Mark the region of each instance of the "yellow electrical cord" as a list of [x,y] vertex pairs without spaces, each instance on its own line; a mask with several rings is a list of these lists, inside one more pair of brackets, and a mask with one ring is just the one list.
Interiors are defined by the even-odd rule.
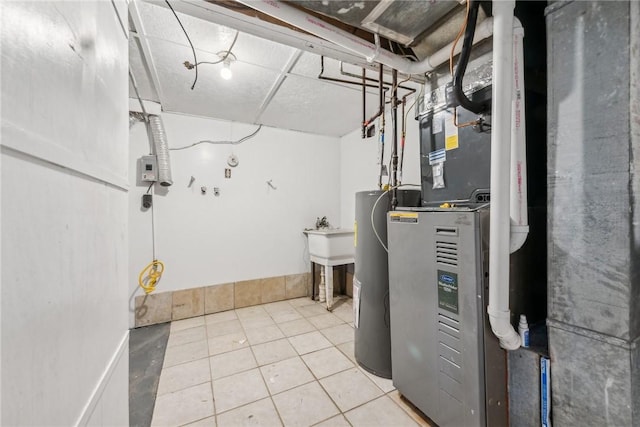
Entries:
[[158,260],[155,260],[150,263],[140,272],[139,279],[139,286],[144,290],[147,295],[153,292],[164,271],[164,263]]

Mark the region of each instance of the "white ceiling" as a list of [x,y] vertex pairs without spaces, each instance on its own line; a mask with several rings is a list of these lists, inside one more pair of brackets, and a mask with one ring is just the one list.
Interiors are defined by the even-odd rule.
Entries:
[[[319,55],[301,50],[241,32],[232,51],[237,59],[231,66],[233,77],[230,81],[220,78],[221,64],[213,65],[202,64],[198,68],[198,79],[194,90],[190,90],[196,70],[189,70],[182,64],[186,61],[194,62],[193,55],[185,36],[171,11],[162,3],[134,0],[130,7],[131,22],[136,32],[130,39],[130,65],[142,98],[161,103],[163,111],[264,125],[312,133],[340,137],[359,127],[362,120],[362,87],[318,80],[322,61]],[[210,21],[177,12],[195,47],[198,61],[215,61],[219,59],[216,52],[227,51],[237,31]],[[358,80],[340,75],[339,62],[325,57],[325,76],[352,80]],[[377,89],[370,89],[367,96],[367,118],[377,110]],[[361,68],[346,64],[345,70],[360,75]],[[182,0],[170,0],[177,10]],[[377,73],[369,72],[369,77],[375,77]],[[131,89],[131,97],[136,93]]]

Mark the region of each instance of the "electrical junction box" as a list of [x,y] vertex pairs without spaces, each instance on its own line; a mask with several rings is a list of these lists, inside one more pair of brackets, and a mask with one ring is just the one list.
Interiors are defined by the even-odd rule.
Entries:
[[157,172],[157,161],[156,156],[150,155],[148,156],[143,156],[138,159],[138,168],[139,180],[142,182],[156,182],[158,177]]

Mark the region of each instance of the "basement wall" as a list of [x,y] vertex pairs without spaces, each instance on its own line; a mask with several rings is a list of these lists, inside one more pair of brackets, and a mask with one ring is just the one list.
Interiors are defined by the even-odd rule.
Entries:
[[126,26],[127,12],[125,0],[81,2],[0,2],[1,78],[1,262],[2,408],[1,425],[128,425],[128,327],[127,323],[128,219],[128,133],[128,45],[126,27],[122,27],[115,8]]
[[[136,159],[149,153],[149,144],[144,124],[138,123],[130,129],[130,186],[129,210],[130,232],[129,309],[131,326],[179,319],[227,309],[304,295],[308,293],[310,264],[304,228],[314,227],[317,217],[327,216],[332,226],[340,228],[340,154],[338,138],[265,127],[253,138],[238,145],[220,145],[202,144],[189,149],[170,152],[174,184],[170,187],[153,186],[156,257],[165,263],[166,271],[153,295],[147,299],[148,311],[134,315],[136,304],[141,305],[144,293],[138,286],[138,274],[152,259],[151,211],[141,208],[141,199],[149,185],[136,182]],[[162,117],[170,147],[184,146],[203,140],[237,140],[256,131],[255,125],[163,113]],[[234,169],[226,163],[231,153],[237,156],[239,163]],[[225,169],[231,169],[231,178],[225,178]],[[219,196],[214,196],[214,188],[219,188]],[[206,187],[206,194],[202,194],[201,187]],[[189,186],[192,175],[195,181]]]

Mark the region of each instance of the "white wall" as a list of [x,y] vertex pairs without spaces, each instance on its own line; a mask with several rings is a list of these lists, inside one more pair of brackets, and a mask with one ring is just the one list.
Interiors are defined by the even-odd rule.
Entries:
[[[1,304],[2,344],[2,425],[71,425],[78,424],[128,425],[128,414],[127,243],[127,111],[128,87],[127,82],[128,42],[110,1],[87,2],[1,2],[2,103],[1,188],[2,299]],[[115,0],[121,15],[126,18],[126,2]]]
[[[340,143],[341,178],[341,222],[344,227],[353,227],[355,216],[355,193],[360,191],[377,190],[378,186],[379,165],[378,164],[379,127],[376,121],[376,135],[370,138],[362,139],[360,129],[355,130],[341,138]],[[407,124],[402,184],[420,184],[420,166],[419,127],[412,110],[407,119]],[[387,114],[386,120],[385,149],[384,160],[390,173],[391,150],[392,144],[391,134],[392,132],[390,114]],[[398,143],[400,146],[400,125],[398,125]],[[383,177],[383,184],[387,183],[389,177]],[[409,98],[408,105],[414,102]],[[400,108],[397,115],[400,116]]]
[[[171,151],[171,163],[174,185],[167,189],[155,188],[156,256],[166,264],[166,270],[157,291],[176,290],[257,278],[302,273],[309,270],[308,257],[303,229],[314,226],[316,218],[326,215],[334,226],[340,226],[340,182],[339,139],[264,127],[255,137],[239,145],[216,145],[204,144],[183,151]],[[151,229],[151,211],[141,211],[141,198],[148,185],[136,186],[136,159],[150,151],[145,125],[139,122],[130,131],[130,171],[131,177],[130,208],[130,294],[141,294],[142,290],[136,288],[139,271],[152,260]],[[236,140],[253,132],[257,126],[238,123],[171,114],[161,114],[170,147],[184,146],[204,139],[223,140]],[[225,179],[224,174],[228,157],[232,152],[239,158],[239,166],[232,168],[232,178]],[[220,187],[220,197],[213,196],[213,187]],[[201,195],[200,186],[207,186],[207,195]],[[188,187],[191,175],[196,178],[192,188]],[[271,179],[275,190],[266,185]]]

